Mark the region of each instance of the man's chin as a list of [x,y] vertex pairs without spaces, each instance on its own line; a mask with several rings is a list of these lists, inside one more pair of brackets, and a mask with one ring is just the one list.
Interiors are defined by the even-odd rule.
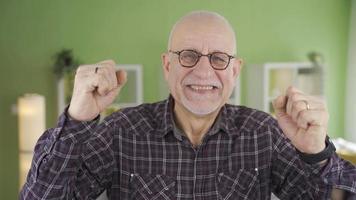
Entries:
[[220,106],[215,102],[215,104],[199,102],[198,103],[184,102],[183,101],[183,106],[190,112],[195,115],[201,117],[209,115],[219,110]]

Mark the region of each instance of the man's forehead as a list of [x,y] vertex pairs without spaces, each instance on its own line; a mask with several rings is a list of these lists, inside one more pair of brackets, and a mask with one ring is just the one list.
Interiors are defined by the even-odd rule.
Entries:
[[222,35],[210,35],[208,34],[204,36],[192,35],[183,35],[179,37],[181,38],[177,38],[172,41],[171,48],[175,50],[189,49],[199,51],[197,52],[202,52],[207,50],[209,53],[214,52],[225,52],[231,54],[233,54],[234,43],[232,39],[228,39]]
[[192,14],[191,14],[184,17],[176,23],[171,32],[169,44],[169,49],[194,49],[202,51],[207,49],[209,52],[218,51],[222,51],[233,54],[235,53],[236,49],[235,33],[230,25],[224,18],[213,13],[205,12],[197,12]]

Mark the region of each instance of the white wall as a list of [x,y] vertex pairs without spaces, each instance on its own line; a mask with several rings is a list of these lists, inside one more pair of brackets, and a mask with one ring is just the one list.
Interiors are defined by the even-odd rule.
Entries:
[[345,135],[347,139],[356,142],[356,0],[352,0],[351,15],[350,21],[349,44],[348,63],[346,88],[346,92],[345,121]]

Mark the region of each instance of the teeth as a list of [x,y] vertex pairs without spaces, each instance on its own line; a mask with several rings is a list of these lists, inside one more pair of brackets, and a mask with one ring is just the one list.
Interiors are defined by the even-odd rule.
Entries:
[[203,86],[191,85],[190,87],[195,90],[212,90],[213,88],[213,86]]

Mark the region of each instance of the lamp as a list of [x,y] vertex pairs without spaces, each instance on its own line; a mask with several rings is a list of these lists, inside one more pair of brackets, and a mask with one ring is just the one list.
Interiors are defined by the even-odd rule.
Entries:
[[41,136],[45,129],[45,97],[37,94],[26,94],[18,99],[18,116],[19,138],[19,174],[20,174],[19,178],[20,188],[22,187],[25,182],[27,175],[31,165],[31,162],[35,145],[39,137]]

